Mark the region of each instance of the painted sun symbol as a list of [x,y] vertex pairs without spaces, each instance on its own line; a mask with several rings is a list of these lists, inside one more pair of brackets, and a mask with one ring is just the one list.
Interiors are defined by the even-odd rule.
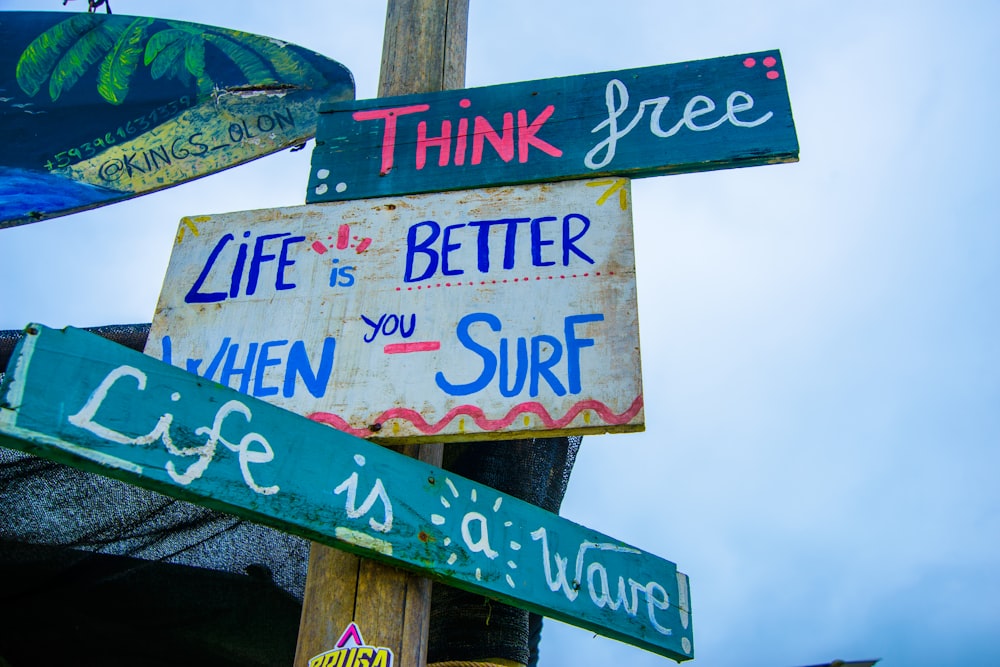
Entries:
[[[489,522],[486,515],[476,510],[469,510],[461,519],[460,538],[469,552],[483,554],[491,561],[500,557],[500,553],[491,548],[489,536]],[[454,502],[460,499],[459,490],[449,477],[444,479],[451,497],[446,492],[438,498],[446,510],[451,509]],[[436,526],[444,526],[448,520],[445,514],[431,514],[431,522]],[[492,505],[492,514],[498,514],[503,502],[503,497],[498,495]],[[460,556],[454,551],[449,551],[447,563],[454,566]],[[471,488],[469,498],[473,504],[479,503],[477,488]],[[511,539],[507,545],[514,552],[521,550],[521,544]],[[506,583],[512,588],[516,588],[515,580],[509,572],[505,574]],[[511,570],[517,569],[517,563],[512,559],[506,560],[506,566]],[[481,566],[475,568],[475,578],[481,582],[483,576]],[[445,537],[442,544],[446,547],[451,547],[454,542],[451,537]],[[503,522],[504,528],[511,528],[513,524],[510,520]],[[473,525],[478,528],[478,536],[473,536]]]

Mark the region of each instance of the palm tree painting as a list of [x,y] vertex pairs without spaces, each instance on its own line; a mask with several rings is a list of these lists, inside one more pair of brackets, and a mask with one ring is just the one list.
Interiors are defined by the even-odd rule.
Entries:
[[0,129],[13,140],[0,146],[0,227],[21,224],[97,206],[184,182],[305,141],[314,134],[319,103],[354,99],[354,85],[350,72],[339,63],[297,46],[266,37],[224,28],[164,19],[90,13],[34,12],[0,12]]

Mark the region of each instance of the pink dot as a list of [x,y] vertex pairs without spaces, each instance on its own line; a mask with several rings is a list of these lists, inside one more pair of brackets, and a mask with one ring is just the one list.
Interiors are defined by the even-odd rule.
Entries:
[[777,62],[775,57],[769,56],[764,58],[762,62],[763,62],[764,66],[769,68],[775,66]]
[[768,79],[774,80],[778,78],[779,78],[780,74],[775,70],[769,70],[766,75]]
[[471,101],[468,99],[461,99],[459,103],[462,108],[469,108],[471,105]]
[[747,57],[743,62],[744,66],[748,68],[753,68],[756,64],[756,60],[751,57]]

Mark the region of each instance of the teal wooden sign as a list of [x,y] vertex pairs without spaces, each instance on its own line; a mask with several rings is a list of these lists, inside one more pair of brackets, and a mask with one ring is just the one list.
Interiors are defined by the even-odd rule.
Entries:
[[9,364],[0,393],[0,443],[233,514],[400,567],[558,619],[680,661],[693,658],[688,579],[672,563],[502,493],[250,397],[81,330],[55,330],[30,324]]
[[0,125],[5,139],[0,144],[0,228],[33,222],[115,202],[197,178],[306,141],[315,134],[319,103],[354,99],[354,79],[344,65],[306,49],[271,38],[225,28],[157,18],[81,12],[0,12]]
[[513,184],[612,176],[639,177],[797,161],[798,147],[780,54],[777,50],[691,62],[520,83],[327,105],[322,106],[306,201],[310,203]]

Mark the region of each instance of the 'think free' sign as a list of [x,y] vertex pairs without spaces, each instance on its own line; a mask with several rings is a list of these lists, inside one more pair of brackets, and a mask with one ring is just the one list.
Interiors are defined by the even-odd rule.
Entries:
[[640,177],[797,161],[798,146],[780,53],[776,50],[690,62],[478,88],[331,104],[321,108],[307,197],[309,203],[392,195],[607,176]]

